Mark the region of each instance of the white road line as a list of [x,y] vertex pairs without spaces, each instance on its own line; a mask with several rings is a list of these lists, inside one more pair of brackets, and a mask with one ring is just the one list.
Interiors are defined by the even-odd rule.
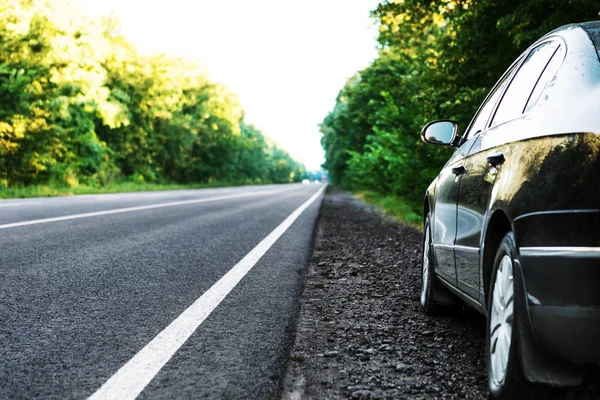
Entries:
[[148,197],[165,197],[171,195],[168,193],[151,193],[153,194],[149,194]]
[[[120,196],[98,196],[90,197],[90,199],[92,199],[96,201],[110,201],[119,200],[123,199],[123,197],[119,195]],[[149,197],[151,197],[150,195]]]
[[293,223],[321,194],[325,188],[324,185],[320,190],[293,212],[239,262],[218,281],[172,322],[114,374],[95,393],[90,396],[89,400],[119,399],[124,400],[135,399],[151,381],[162,368],[211,313]]
[[100,211],[56,217],[19,222],[0,225],[0,229],[5,229],[24,226],[63,221],[75,219],[86,218],[106,215],[145,210],[168,207],[178,206],[230,199],[283,192],[288,189],[281,190],[260,192],[255,192],[207,198],[180,201],[139,206]]
[[6,204],[0,203],[0,207],[10,207],[23,206],[32,205],[41,204],[41,202],[20,202],[16,203],[8,203]]

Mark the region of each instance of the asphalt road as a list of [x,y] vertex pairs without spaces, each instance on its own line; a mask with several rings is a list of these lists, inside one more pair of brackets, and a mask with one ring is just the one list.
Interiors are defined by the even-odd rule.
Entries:
[[0,201],[0,398],[133,398],[139,393],[139,398],[269,398],[278,396],[294,329],[303,269],[310,250],[314,224],[319,211],[322,185],[273,185],[265,186]]

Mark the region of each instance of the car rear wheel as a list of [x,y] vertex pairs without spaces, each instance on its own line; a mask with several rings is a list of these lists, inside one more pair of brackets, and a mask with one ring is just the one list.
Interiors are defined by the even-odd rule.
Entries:
[[525,388],[525,382],[520,374],[519,361],[516,347],[517,327],[515,323],[515,313],[518,312],[514,302],[516,287],[514,282],[513,267],[516,254],[513,232],[509,232],[504,237],[496,254],[490,285],[488,304],[487,337],[487,363],[489,392],[492,398],[499,399],[509,399]]

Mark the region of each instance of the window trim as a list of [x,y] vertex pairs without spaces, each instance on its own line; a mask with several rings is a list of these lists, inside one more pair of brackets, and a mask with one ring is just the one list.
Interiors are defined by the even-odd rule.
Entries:
[[[522,55],[522,62],[516,71],[510,79],[510,81],[501,96],[497,102],[489,120],[487,122],[487,128],[483,131],[501,126],[505,124],[522,118],[531,114],[535,107],[526,112],[524,112],[532,95],[541,77],[554,56],[561,46],[564,46],[565,52],[557,70],[551,80],[554,78],[562,66],[567,54],[567,47],[565,42],[560,36],[550,36],[530,46]],[[516,75],[520,70],[525,59],[530,55],[532,51],[547,43],[557,43],[558,45],[552,55],[548,60],[533,86],[521,113],[515,117],[492,126],[492,123],[496,115],[499,105],[502,101],[506,92],[512,83]],[[542,91],[542,94],[546,89],[549,82],[548,82]]]
[[[515,73],[524,59],[524,55],[522,54],[513,62],[501,76],[480,105],[471,121],[465,130],[464,137],[468,141],[486,131],[489,127],[492,115],[494,115],[499,101],[503,96],[508,86],[504,88],[502,93],[500,93],[500,97],[492,107],[490,114],[485,122],[484,129],[469,136],[470,130],[474,122],[479,116],[480,113],[491,97],[502,82],[504,78],[512,74],[509,78],[511,83]],[[515,71],[515,67],[518,67]]]

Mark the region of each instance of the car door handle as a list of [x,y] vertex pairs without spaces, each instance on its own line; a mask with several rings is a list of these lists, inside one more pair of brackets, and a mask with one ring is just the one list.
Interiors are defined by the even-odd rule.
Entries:
[[466,167],[465,169],[464,165],[460,165],[452,168],[452,173],[458,176],[464,174],[466,171]]
[[497,166],[502,164],[505,162],[505,158],[503,152],[497,152],[489,155],[488,155],[486,159],[488,163],[494,167],[498,167]]

